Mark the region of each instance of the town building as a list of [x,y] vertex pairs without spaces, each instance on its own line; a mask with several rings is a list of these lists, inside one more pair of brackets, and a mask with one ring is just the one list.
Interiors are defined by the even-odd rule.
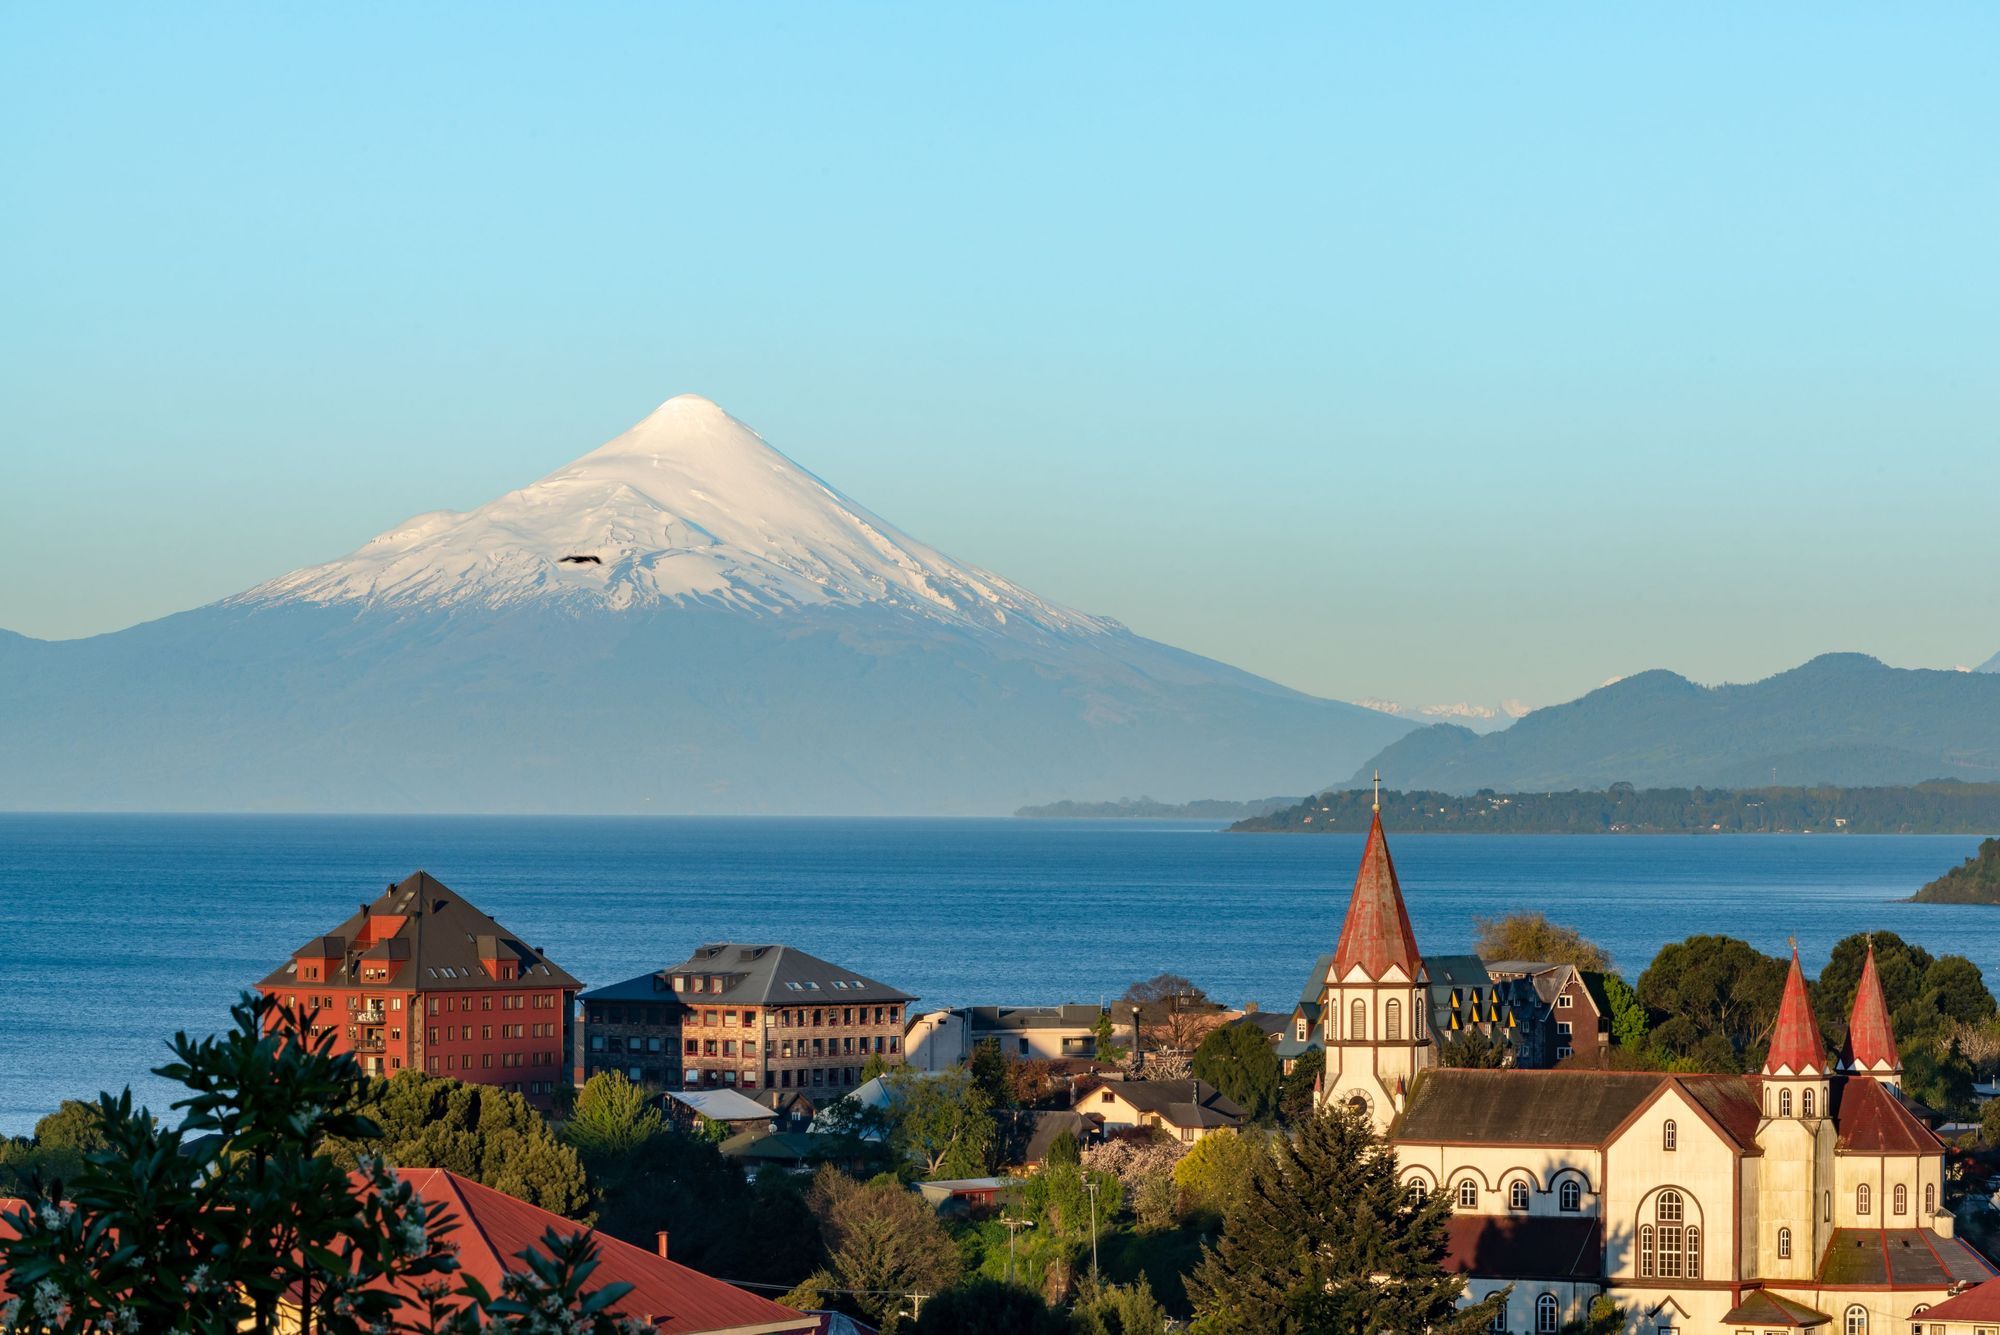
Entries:
[[1206,1082],[1198,1079],[1150,1080],[1097,1077],[1085,1081],[1078,1087],[1074,1108],[1110,1135],[1146,1129],[1159,1129],[1188,1144],[1216,1131],[1241,1129],[1246,1120],[1245,1111]]
[[892,1064],[901,1062],[909,994],[786,945],[718,943],[702,946],[682,963],[583,994],[584,1071],[620,1070],[634,1080],[663,1087],[736,1089],[774,1108],[793,1090],[809,1090],[816,1101],[828,1092],[854,1089],[872,1056]]
[[1435,1063],[1435,1025],[1405,1023],[1429,982],[1377,814],[1321,997],[1327,1068],[1323,1097],[1363,1113],[1391,1142],[1410,1191],[1450,1195],[1449,1266],[1466,1277],[1471,1301],[1512,1285],[1512,1296],[1494,1331],[1550,1333],[1585,1315],[1594,1297],[1608,1293],[1627,1313],[1628,1330],[1646,1335],[1804,1329],[1831,1335],[1926,1335],[1927,1312],[1996,1270],[1958,1237],[1944,1203],[1944,1147],[1899,1086],[1901,1067],[1871,949],[1862,973],[1842,1054],[1827,1052],[1794,951],[1766,1063],[1757,1075],[1703,1075],[1575,1069],[1442,1069]]
[[979,1044],[992,1039],[1007,1059],[1088,1062],[1097,1059],[1097,1030],[1106,1013],[1103,1007],[1092,1004],[1067,1003],[1059,1005],[1009,1006],[975,1006],[933,1011],[914,1017],[905,1039],[908,1062],[918,1069],[937,1072],[965,1063]]
[[1511,985],[1510,1010],[1523,1021],[1515,1031],[1516,1065],[1533,1069],[1569,1062],[1582,1066],[1603,1066],[1611,1046],[1611,1012],[1602,972],[1581,970],[1570,964],[1511,960],[1486,963],[1484,968],[1497,985]]
[[334,1050],[352,1054],[369,1075],[391,1076],[405,1069],[508,1089],[547,1109],[558,1086],[570,1083],[573,999],[582,984],[552,961],[427,873],[420,870],[380,895],[330,932],[306,942],[286,964],[256,984],[259,992],[312,1012],[312,1032],[332,1035]]

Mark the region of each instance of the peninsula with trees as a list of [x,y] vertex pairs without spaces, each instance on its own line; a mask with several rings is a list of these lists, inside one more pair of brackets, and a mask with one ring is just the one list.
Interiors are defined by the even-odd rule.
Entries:
[[2000,905],[2000,838],[1988,838],[1982,842],[1977,852],[1962,864],[1922,887],[1912,898],[1911,902]]
[[[1497,793],[1489,789],[1468,795],[1432,791],[1380,792],[1383,820],[1411,833],[1796,833],[1989,834],[2000,830],[2000,784],[1937,780],[1914,785],[1878,787],[1640,788],[1617,782],[1606,789],[1537,793]],[[1232,832],[1363,834],[1368,828],[1375,796],[1368,788],[1328,791],[1268,814],[1241,819],[1228,827]],[[1984,898],[2000,901],[2000,862],[1996,857],[1986,873]]]

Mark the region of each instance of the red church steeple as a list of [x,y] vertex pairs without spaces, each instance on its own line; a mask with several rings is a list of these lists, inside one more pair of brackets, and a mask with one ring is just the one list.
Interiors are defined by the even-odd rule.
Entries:
[[1855,1074],[1888,1075],[1900,1072],[1900,1061],[1885,996],[1880,981],[1870,939],[1840,1058],[1841,1070]]
[[1333,977],[1343,979],[1358,965],[1369,979],[1382,980],[1393,966],[1400,969],[1406,978],[1416,978],[1421,961],[1381,822],[1378,801],[1338,942]]
[[1763,1074],[1767,1076],[1823,1076],[1828,1069],[1827,1051],[1811,1007],[1795,944]]

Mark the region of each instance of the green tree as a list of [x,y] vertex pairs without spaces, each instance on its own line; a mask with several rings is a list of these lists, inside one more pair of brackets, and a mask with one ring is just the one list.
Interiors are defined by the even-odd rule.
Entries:
[[996,1038],[986,1038],[975,1045],[966,1064],[973,1082],[984,1096],[988,1109],[998,1109],[1010,1106],[1011,1094],[1007,1061]]
[[1242,1108],[1251,1120],[1264,1121],[1276,1114],[1281,1071],[1268,1036],[1254,1024],[1226,1024],[1213,1030],[1202,1040],[1193,1057],[1193,1073]]
[[630,1081],[622,1072],[608,1071],[589,1077],[579,1093],[563,1129],[563,1138],[585,1156],[592,1158],[628,1153],[667,1128],[655,1096]]
[[1309,1120],[1255,1161],[1244,1189],[1225,1211],[1220,1241],[1205,1252],[1187,1286],[1205,1330],[1221,1335],[1316,1335],[1320,1332],[1434,1332],[1438,1335],[1469,1335],[1484,1330],[1505,1301],[1506,1290],[1461,1309],[1464,1281],[1443,1271],[1450,1204],[1442,1192],[1418,1201],[1398,1180],[1393,1152],[1360,1115],[1337,1107]]
[[1651,1032],[1653,1041],[1674,1057],[1692,1058],[1708,1071],[1731,1072],[1753,1069],[1760,1063],[1777,1010],[1786,974],[1785,962],[1756,951],[1745,942],[1721,935],[1698,935],[1664,947],[1640,977],[1636,988],[1641,1001],[1660,1019]]
[[975,1176],[986,1171],[998,1135],[988,1096],[967,1070],[960,1068],[930,1075],[904,1067],[889,1076],[890,1104],[888,1119],[890,1146],[906,1161],[914,1165],[926,1178]]
[[104,1130],[99,1106],[65,1098],[60,1103],[57,1110],[39,1119],[34,1130],[34,1140],[37,1146],[46,1150],[69,1152],[80,1156],[110,1148],[110,1142]]
[[871,1053],[864,1063],[861,1073],[861,1080],[863,1084],[876,1078],[886,1076],[893,1067],[882,1054]]
[[1609,953],[1583,937],[1577,930],[1550,922],[1542,912],[1518,912],[1495,918],[1475,918],[1475,954],[1487,961],[1520,960],[1574,965],[1578,969],[1596,972],[1608,970],[1611,964]]
[[914,1328],[918,1335],[1069,1335],[1071,1324],[1063,1313],[1051,1309],[1041,1296],[1027,1288],[985,1278],[976,1278],[927,1299]]
[[1087,1239],[1093,1222],[1093,1198],[1095,1224],[1100,1233],[1108,1232],[1123,1200],[1123,1186],[1116,1174],[1107,1171],[1083,1169],[1079,1164],[1048,1164],[1027,1179],[1020,1192],[1020,1207],[1037,1220],[1047,1236]]
[[1322,1049],[1315,1047],[1307,1050],[1294,1059],[1292,1069],[1281,1077],[1278,1109],[1280,1120],[1287,1125],[1294,1125],[1317,1113],[1317,1087],[1324,1070],[1325,1055]]
[[582,1162],[575,1149],[559,1140],[545,1119],[519,1095],[495,1087],[467,1084],[406,1069],[387,1080],[369,1080],[364,1095],[362,1113],[380,1129],[380,1140],[367,1146],[344,1138],[330,1138],[326,1147],[343,1165],[354,1166],[363,1152],[376,1153],[391,1165],[444,1168],[568,1218],[590,1221],[591,1194]]
[[1167,1311],[1156,1299],[1148,1282],[1141,1276],[1135,1283],[1125,1286],[1112,1285],[1095,1292],[1088,1292],[1072,1311],[1076,1335],[1167,1335]]
[[1051,1165],[1078,1165],[1081,1161],[1081,1148],[1076,1136],[1066,1129],[1053,1137],[1044,1155],[1044,1163]]
[[1627,1314],[1610,1296],[1601,1294],[1594,1298],[1585,1316],[1566,1322],[1562,1328],[1563,1335],[1622,1335],[1626,1328]]
[[1266,1154],[1270,1142],[1263,1133],[1221,1130],[1202,1137],[1172,1168],[1172,1178],[1188,1209],[1225,1217],[1239,1193],[1246,1187],[1257,1161]]
[[1115,1041],[1115,1026],[1112,1014],[1108,1010],[1101,1013],[1093,1027],[1095,1060],[1109,1064],[1121,1063],[1129,1054],[1129,1048]]
[[820,1224],[830,1271],[839,1287],[855,1290],[854,1300],[864,1313],[881,1323],[900,1308],[902,1294],[937,1294],[954,1284],[962,1268],[959,1252],[923,1198],[888,1176],[863,1184],[827,1165],[816,1174],[806,1200]]
[[1843,1039],[1872,935],[1878,973],[1898,1043],[1906,1058],[1925,1046],[1941,1041],[1954,1021],[1977,1025],[1995,1015],[1995,1002],[1977,966],[1961,955],[1936,956],[1890,932],[1850,935],[1837,943],[1814,988],[1815,1010],[1836,1041]]
[[1467,1028],[1453,1034],[1437,1047],[1437,1064],[1441,1067],[1465,1069],[1495,1069],[1506,1066],[1510,1051],[1505,1041],[1476,1029]]
[[1611,1034],[1614,1044],[1631,1052],[1641,1052],[1648,1046],[1649,1026],[1648,1014],[1636,991],[1617,974],[1607,972],[1603,977],[1603,986],[1610,1009]]

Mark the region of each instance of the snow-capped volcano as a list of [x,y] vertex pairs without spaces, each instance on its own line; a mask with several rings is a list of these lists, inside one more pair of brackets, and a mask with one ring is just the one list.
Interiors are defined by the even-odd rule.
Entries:
[[283,576],[231,600],[244,605],[291,601],[409,607],[479,605],[496,608],[535,602],[624,610],[668,602],[761,612],[833,605],[886,604],[950,623],[1004,628],[1016,620],[1058,634],[1109,632],[1117,624],[1049,603],[990,573],[957,564],[859,506],[773,448],[763,438],[704,397],[683,395],[670,399],[630,430],[542,479],[469,512],[435,511],[412,518],[345,557]]
[[1408,720],[1312,697],[1039,598],[998,576],[957,563],[843,497],[706,399],[675,397],[625,434],[538,481],[468,512],[421,514],[339,559],[282,576],[219,603],[84,641],[42,642],[0,632],[0,809],[48,809],[981,814],[1052,799],[1147,792],[1168,800],[1306,788],[1355,765],[1413,727]]

